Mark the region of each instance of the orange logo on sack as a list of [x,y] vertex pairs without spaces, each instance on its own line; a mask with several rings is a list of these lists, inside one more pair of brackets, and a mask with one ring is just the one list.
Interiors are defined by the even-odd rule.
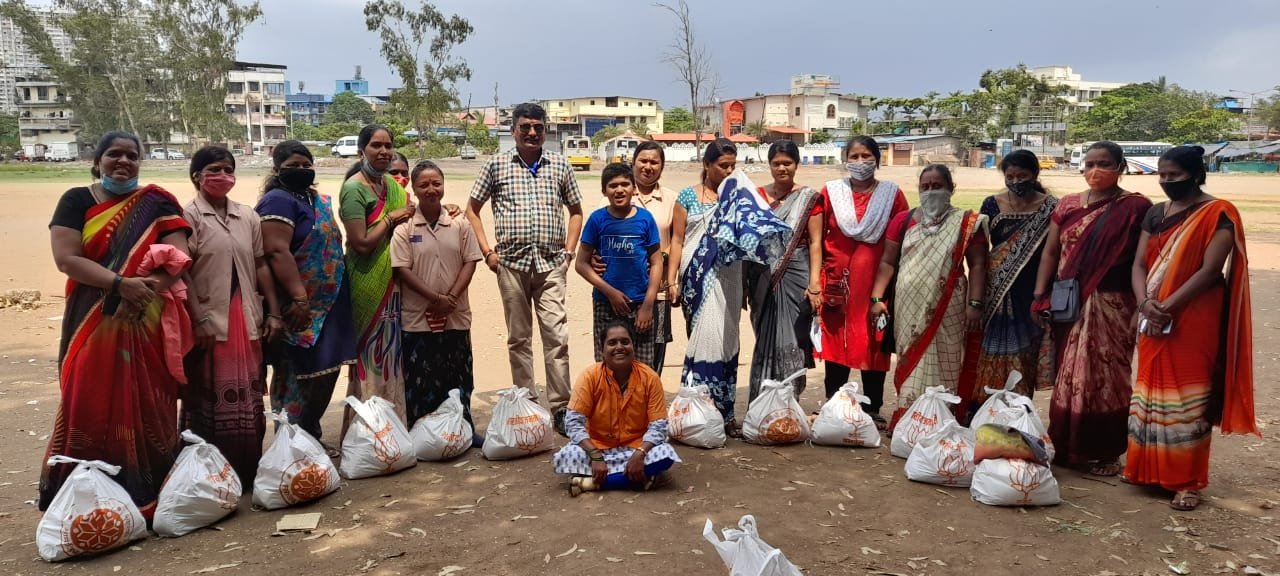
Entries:
[[71,518],[63,524],[62,546],[67,555],[74,555],[104,551],[120,545],[126,536],[134,532],[133,516],[127,512],[127,507],[121,502],[111,499],[99,499],[99,507],[85,514]]
[[1041,487],[1042,483],[1038,470],[1034,464],[1021,460],[1011,459],[1007,461],[1010,466],[1009,479],[1009,487],[1021,495],[1021,500],[1016,504],[1021,505],[1031,504],[1031,494],[1036,490]]
[[971,465],[964,457],[964,449],[968,446],[963,440],[956,442],[945,439],[940,439],[939,446],[946,451],[946,455],[938,466],[936,472],[946,485],[955,485],[963,478],[972,474]]
[[326,494],[330,478],[330,472],[328,468],[313,462],[309,459],[303,458],[292,463],[282,476],[280,491],[282,498],[291,505],[316,499]]
[[528,426],[516,428],[513,431],[516,442],[516,447],[523,451],[532,453],[542,448],[546,437],[548,427],[542,424],[535,426]]
[[459,455],[464,451],[465,443],[467,439],[461,432],[448,432],[443,435],[446,445],[442,453],[442,459],[449,459]]
[[791,409],[780,409],[768,414],[765,419],[767,423],[764,436],[767,442],[774,443],[788,443],[802,440],[802,432],[800,423]]
[[242,485],[238,477],[233,472],[232,466],[225,462],[223,468],[217,472],[208,476],[207,481],[216,485],[215,495],[219,502],[221,508],[228,510],[234,510],[238,507],[238,503],[242,490]]
[[402,451],[392,434],[392,425],[388,423],[379,430],[373,433],[373,441],[374,455],[384,466],[388,471],[402,457]]

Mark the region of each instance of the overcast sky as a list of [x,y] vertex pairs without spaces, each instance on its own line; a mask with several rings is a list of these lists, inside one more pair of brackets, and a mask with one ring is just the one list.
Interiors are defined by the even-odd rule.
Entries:
[[[983,70],[1018,65],[1070,65],[1086,79],[1139,83],[1162,75],[1183,87],[1226,94],[1230,90],[1257,91],[1280,84],[1280,0],[1234,0],[1228,3],[1193,0],[1022,0],[885,2],[801,0],[691,1],[696,34],[709,50],[722,79],[722,98],[787,91],[792,73],[833,74],[842,81],[841,92],[880,96],[909,96],[972,89]],[[492,104],[495,81],[503,106],[524,100],[596,95],[621,95],[657,98],[665,108],[687,104],[687,92],[661,57],[674,37],[674,17],[644,0],[436,0],[437,8],[469,19],[476,32],[456,51],[473,69],[472,81],[458,86],[463,103]],[[364,27],[363,0],[261,0],[265,16],[249,30],[238,51],[242,60],[286,64],[291,82],[305,81],[307,92],[332,93],[334,80],[351,77],[355,65],[361,65],[375,95],[401,84],[379,55],[379,38]]]

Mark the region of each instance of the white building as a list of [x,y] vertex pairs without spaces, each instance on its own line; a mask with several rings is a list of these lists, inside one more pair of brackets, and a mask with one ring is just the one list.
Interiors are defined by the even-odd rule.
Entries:
[[714,105],[700,107],[698,111],[708,131],[729,135],[744,132],[749,125],[762,121],[769,130],[765,140],[792,139],[803,145],[811,131],[821,131],[829,133],[837,139],[848,135],[849,127],[855,122],[866,119],[869,104],[857,95],[838,94],[839,80],[833,76],[806,74],[792,77],[790,93],[784,94],[760,95],[723,101]]
[[[45,69],[34,52],[30,49],[20,28],[8,18],[0,17],[0,114],[12,114],[18,111],[16,84],[18,78],[31,78],[40,76]],[[49,8],[33,7],[37,14],[55,49],[64,57],[69,56],[73,47],[70,39],[66,33],[54,24],[55,12]]]
[[227,111],[245,130],[243,140],[245,154],[269,153],[271,147],[287,138],[287,132],[290,115],[285,92],[285,74],[287,67],[283,65],[236,62],[227,75],[227,93],[224,103]]
[[616,95],[612,96],[592,96],[542,100],[538,103],[546,110],[551,131],[558,132],[562,137],[566,135],[581,135],[592,136],[601,129],[611,126],[625,128],[634,124],[644,124],[650,134],[663,133],[664,112],[656,99]]
[[1122,82],[1110,82],[1085,80],[1069,66],[1044,66],[1028,69],[1029,74],[1044,80],[1051,85],[1064,86],[1068,91],[1061,97],[1068,102],[1073,113],[1087,112],[1093,105],[1093,101],[1103,94],[1129,84]]
[[68,104],[60,83],[49,75],[42,78],[37,76],[16,78],[14,85],[14,98],[16,102],[21,145],[34,157],[43,157],[43,150],[60,146],[65,150],[74,150],[80,126]]

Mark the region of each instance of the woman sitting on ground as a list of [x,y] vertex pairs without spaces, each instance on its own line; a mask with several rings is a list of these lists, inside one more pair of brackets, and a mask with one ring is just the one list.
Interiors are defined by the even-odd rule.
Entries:
[[573,475],[570,481],[570,494],[575,497],[585,491],[620,489],[647,489],[666,484],[669,480],[667,470],[680,459],[667,440],[667,407],[661,381],[653,370],[635,359],[634,336],[626,324],[614,321],[601,332],[603,360],[586,369],[574,385],[565,420],[566,429],[570,442],[554,456],[555,473]]

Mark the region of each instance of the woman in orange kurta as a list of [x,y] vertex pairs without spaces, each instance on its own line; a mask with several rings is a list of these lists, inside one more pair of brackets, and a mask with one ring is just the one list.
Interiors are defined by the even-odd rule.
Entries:
[[825,362],[825,389],[828,399],[847,382],[852,370],[858,369],[870,403],[862,408],[875,419],[878,427],[884,429],[888,424],[879,414],[883,399],[883,389],[893,350],[892,343],[877,341],[868,318],[874,279],[885,249],[885,232],[892,217],[910,209],[905,196],[896,183],[875,179],[875,172],[880,160],[880,147],[873,138],[855,135],[845,147],[848,178],[828,182],[821,191],[821,198],[815,212],[823,215],[823,235],[821,333],[821,351],[818,356]]
[[[1159,485],[1175,494],[1169,505],[1178,510],[1193,510],[1200,502],[1199,490],[1207,486],[1212,425],[1218,424],[1224,433],[1258,433],[1253,406],[1250,296],[1243,228],[1239,213],[1231,203],[1207,195],[1199,188],[1206,181],[1202,147],[1190,146],[1171,149],[1159,161],[1160,184],[1171,201],[1153,206],[1143,222],[1137,259],[1133,268],[1133,290],[1140,303],[1137,377],[1129,413],[1126,479],[1135,484]],[[1222,272],[1230,258],[1227,275]]]
[[566,431],[570,442],[553,456],[555,473],[571,475],[569,493],[575,497],[585,491],[632,488],[649,489],[666,483],[668,469],[681,460],[667,440],[667,407],[661,380],[651,368],[636,360],[633,334],[628,324],[618,321],[605,326],[600,335],[603,360],[589,367],[581,374],[573,387],[565,418]]

